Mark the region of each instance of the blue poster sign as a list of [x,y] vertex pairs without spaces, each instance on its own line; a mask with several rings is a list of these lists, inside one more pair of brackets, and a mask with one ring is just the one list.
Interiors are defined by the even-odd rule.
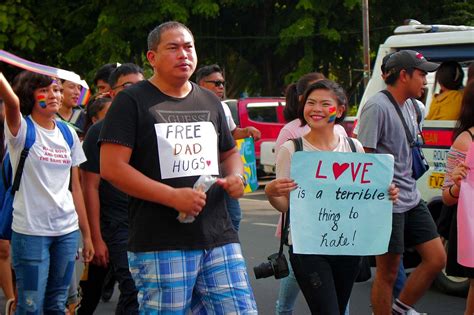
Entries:
[[245,193],[252,192],[258,189],[259,184],[258,183],[256,163],[255,150],[253,138],[249,137],[249,138],[240,139],[236,140],[237,147],[240,153],[242,161],[244,165],[244,175],[246,178],[248,183],[244,191]]
[[388,197],[388,188],[392,181],[394,163],[393,156],[382,154],[347,153],[329,152],[306,152],[300,151],[293,155],[291,166],[291,177],[298,184],[298,188],[290,193],[290,229],[294,253],[307,254],[347,255],[375,255],[387,252],[391,231],[392,217],[392,202]]

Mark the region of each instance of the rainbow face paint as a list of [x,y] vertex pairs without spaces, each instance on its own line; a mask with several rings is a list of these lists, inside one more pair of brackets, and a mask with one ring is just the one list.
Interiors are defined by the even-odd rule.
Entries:
[[329,108],[329,116],[328,123],[331,123],[335,121],[336,119],[337,112],[336,110],[336,106],[334,106]]
[[46,96],[43,94],[38,94],[37,96],[37,100],[39,104],[40,107],[42,108],[46,108]]

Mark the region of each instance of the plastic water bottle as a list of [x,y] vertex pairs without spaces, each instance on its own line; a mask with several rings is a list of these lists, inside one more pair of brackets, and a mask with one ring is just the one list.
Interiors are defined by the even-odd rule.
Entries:
[[[193,186],[193,189],[202,192],[206,193],[210,188],[217,180],[217,177],[216,177],[209,175],[201,175],[198,179]],[[187,215],[186,213],[180,212],[177,218],[177,220],[181,223],[190,223],[194,222],[195,218],[195,217],[191,215]]]

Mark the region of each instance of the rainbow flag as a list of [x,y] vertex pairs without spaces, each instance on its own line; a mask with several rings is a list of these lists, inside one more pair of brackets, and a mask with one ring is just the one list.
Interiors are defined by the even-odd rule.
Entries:
[[4,62],[23,69],[33,72],[51,76],[70,81],[80,85],[84,88],[89,89],[87,82],[81,79],[80,76],[73,72],[37,63],[32,62],[22,58],[3,50],[0,50],[0,61]]
[[83,87],[81,91],[81,93],[79,97],[78,102],[77,104],[81,106],[81,105],[83,106],[87,105],[87,104],[89,100],[91,95],[90,91],[91,90],[84,87]]

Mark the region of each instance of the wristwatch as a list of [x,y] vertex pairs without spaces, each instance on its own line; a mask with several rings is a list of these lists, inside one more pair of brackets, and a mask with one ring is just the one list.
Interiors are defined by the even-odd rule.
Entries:
[[246,187],[248,183],[246,177],[239,173],[235,173],[234,175],[240,178],[244,187]]

